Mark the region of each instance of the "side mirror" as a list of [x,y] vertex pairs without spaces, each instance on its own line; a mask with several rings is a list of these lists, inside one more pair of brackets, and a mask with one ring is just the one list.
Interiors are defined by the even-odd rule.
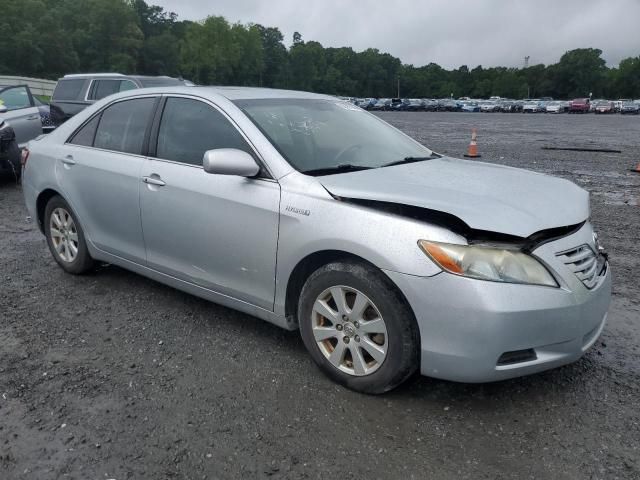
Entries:
[[254,177],[259,173],[260,168],[253,157],[246,152],[236,149],[216,149],[205,152],[203,160],[203,165],[204,171],[211,174],[240,176],[245,177]]
[[0,114],[5,113],[8,111],[8,107],[7,109],[6,105],[0,104]]

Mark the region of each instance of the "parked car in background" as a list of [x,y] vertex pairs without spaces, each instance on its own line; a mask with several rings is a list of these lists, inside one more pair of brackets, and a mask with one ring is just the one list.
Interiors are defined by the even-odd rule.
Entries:
[[21,151],[16,140],[15,132],[9,123],[3,120],[2,119],[2,112],[6,108],[2,106],[0,109],[0,176],[12,175],[17,180],[19,179],[21,172]]
[[621,99],[612,102],[614,108],[614,112],[616,113],[620,113],[624,102],[628,100],[626,99]]
[[492,101],[488,101],[481,103],[480,107],[480,111],[483,112],[492,112],[490,113],[499,112],[501,107],[500,102],[491,100]]
[[59,79],[51,99],[51,105],[58,108],[62,114],[61,123],[81,111],[88,106],[103,98],[113,94],[133,89],[166,86],[193,86],[192,82],[182,79],[163,76],[132,76],[115,73],[96,73],[94,74],[77,74],[67,75]]
[[477,102],[469,101],[464,101],[463,103],[462,101],[461,111],[466,112],[480,112],[480,106]]
[[392,100],[383,98],[384,99],[379,99],[372,101],[372,102],[369,107],[369,110],[374,111],[384,111],[388,110],[391,102],[391,101]]
[[30,140],[37,137],[43,133],[43,128],[39,106],[42,102],[38,101],[27,85],[18,85],[14,86],[0,86],[0,119],[9,124],[15,133],[16,140],[21,148]]
[[29,213],[44,234],[53,258],[66,273],[88,273],[96,262],[107,262],[300,333],[311,358],[332,380],[361,393],[384,393],[416,373],[462,382],[490,382],[534,373],[577,361],[597,341],[605,325],[611,294],[611,270],[590,221],[589,192],[566,180],[510,167],[441,156],[365,111],[326,95],[252,88],[176,87],[144,92],[129,91],[106,98],[40,139],[30,142],[22,188]]
[[595,106],[594,113],[599,114],[606,114],[615,113],[615,111],[614,102],[608,101],[598,101]]
[[512,100],[505,100],[507,99],[500,101],[500,107],[499,111],[500,111],[504,113],[512,113],[516,112],[516,103]]
[[589,113],[591,105],[590,98],[578,98],[571,101],[569,108],[569,113]]
[[559,101],[551,101],[546,104],[545,109],[547,113],[563,113],[567,112],[569,106],[565,103],[567,102]]
[[524,103],[522,108],[523,113],[536,113],[545,112],[545,103],[540,100],[536,99],[534,100],[530,100]]
[[436,111],[438,108],[438,103],[436,100],[432,99],[423,99],[424,109],[426,111]]
[[34,97],[34,102],[38,108],[42,125],[43,133],[49,133],[55,129],[60,123],[59,119],[61,119],[63,115],[61,111],[56,107],[52,106],[48,103],[41,100],[37,97]]
[[623,102],[620,113],[623,114],[636,114],[636,115],[640,113],[640,104],[630,100],[626,100],[628,101]]
[[386,109],[393,111],[399,111],[404,110],[405,106],[405,102],[404,99],[394,99],[392,98],[388,104]]
[[409,99],[406,104],[405,110],[410,111],[424,111],[425,109],[425,103],[420,99]]
[[370,106],[371,106],[372,102],[375,102],[375,99],[369,98],[365,98],[361,99],[358,99],[356,104],[362,108],[366,110],[369,110]]
[[449,98],[445,98],[447,99],[442,99],[437,101],[437,110],[442,111],[447,111],[451,112],[456,111],[460,111],[462,106],[460,102]]

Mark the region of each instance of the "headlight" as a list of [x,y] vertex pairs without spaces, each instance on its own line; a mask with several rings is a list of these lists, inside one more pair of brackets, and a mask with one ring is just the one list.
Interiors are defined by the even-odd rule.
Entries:
[[517,250],[513,250],[481,246],[468,246],[420,240],[418,243],[421,249],[438,265],[447,272],[458,275],[477,279],[501,282],[540,285],[558,287],[557,282],[545,267],[533,257]]

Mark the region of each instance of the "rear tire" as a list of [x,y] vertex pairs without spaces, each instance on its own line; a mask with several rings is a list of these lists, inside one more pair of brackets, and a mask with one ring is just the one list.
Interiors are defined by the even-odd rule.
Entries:
[[[298,318],[302,339],[313,360],[326,375],[336,382],[350,389],[367,394],[381,394],[398,386],[413,374],[419,366],[419,332],[415,318],[406,301],[393,284],[381,271],[368,264],[347,260],[333,262],[320,268],[310,275],[303,287],[298,305]],[[343,305],[339,305],[335,298],[344,298]]]
[[49,200],[45,209],[43,224],[48,245],[55,260],[67,273],[78,275],[88,272],[94,267],[94,261],[89,254],[83,230],[75,214],[65,200],[61,197],[56,195]]

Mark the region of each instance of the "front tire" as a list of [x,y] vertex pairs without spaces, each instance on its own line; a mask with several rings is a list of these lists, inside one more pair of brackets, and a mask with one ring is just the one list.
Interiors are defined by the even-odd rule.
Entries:
[[93,268],[94,262],[89,253],[86,243],[83,230],[76,216],[66,201],[61,196],[54,196],[48,202],[45,210],[44,225],[45,234],[49,248],[55,260],[66,272],[77,275],[85,273]]
[[379,394],[389,391],[402,383],[415,372],[419,364],[419,332],[414,316],[406,301],[388,278],[379,270],[367,264],[348,260],[329,263],[311,274],[303,286],[298,307],[298,317],[302,339],[313,360],[327,376],[343,386],[362,393]]

